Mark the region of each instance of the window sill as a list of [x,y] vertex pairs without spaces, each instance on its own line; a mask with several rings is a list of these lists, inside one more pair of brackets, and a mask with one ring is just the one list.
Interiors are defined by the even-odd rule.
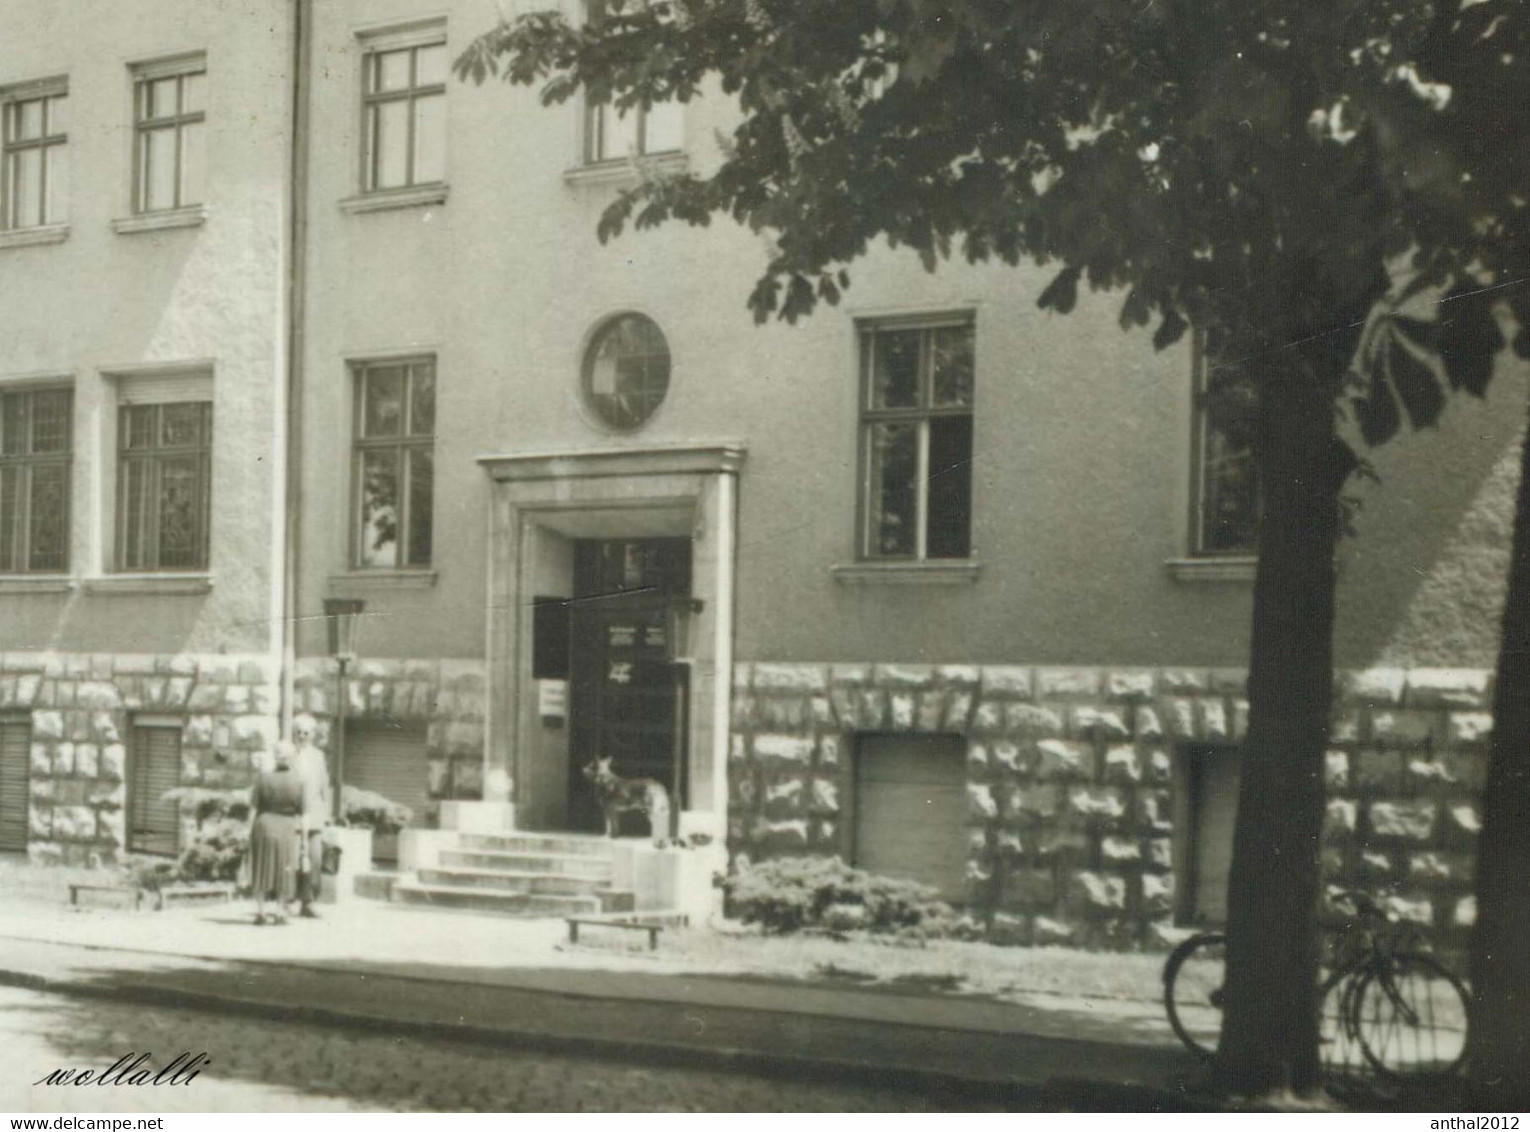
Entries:
[[119,234],[132,234],[172,229],[202,227],[207,220],[208,211],[204,204],[177,209],[146,213],[111,220],[113,231]]
[[964,585],[976,583],[982,566],[974,561],[945,561],[865,563],[842,564],[831,567],[830,572],[837,583],[848,585]]
[[415,569],[411,570],[358,570],[330,576],[328,583],[330,591],[342,591],[356,589],[429,589],[436,585],[438,575],[436,570]]
[[0,232],[0,249],[16,248],[61,243],[68,238],[70,230],[69,224],[55,224],[51,225],[9,230]]
[[106,575],[84,579],[82,585],[85,593],[102,595],[135,594],[199,595],[210,592],[213,587],[213,576],[207,573],[178,574],[164,573],[160,574],[128,574]]
[[688,155],[683,152],[670,152],[651,156],[647,155],[588,163],[566,169],[563,175],[564,182],[571,185],[604,184],[629,181],[638,182],[646,172],[661,175],[685,172],[689,165]]
[[1257,564],[1257,556],[1227,556],[1221,557],[1189,558],[1168,560],[1164,565],[1174,581],[1192,583],[1245,583],[1254,581]]
[[68,576],[50,575],[2,575],[0,579],[0,595],[10,595],[48,593],[68,593],[76,588],[76,581]]
[[343,199],[339,203],[342,211],[355,214],[439,205],[446,203],[450,188],[445,182],[427,185],[369,192]]

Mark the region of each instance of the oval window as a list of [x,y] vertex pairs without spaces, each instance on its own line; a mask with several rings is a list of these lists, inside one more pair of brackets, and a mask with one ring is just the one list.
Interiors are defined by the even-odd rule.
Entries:
[[664,335],[652,320],[641,314],[627,313],[609,319],[594,334],[584,358],[582,380],[585,397],[602,422],[615,429],[630,430],[641,426],[652,416],[666,396],[670,378],[671,358]]

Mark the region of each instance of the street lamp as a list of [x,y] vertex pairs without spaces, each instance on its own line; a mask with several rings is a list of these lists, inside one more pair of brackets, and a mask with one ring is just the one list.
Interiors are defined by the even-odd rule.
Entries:
[[361,615],[364,609],[364,601],[359,599],[329,598],[323,602],[328,631],[329,653],[336,660],[338,669],[338,694],[335,715],[335,768],[333,800],[335,822],[340,825],[343,820],[343,793],[347,702],[346,674],[349,663],[356,659],[355,641]]

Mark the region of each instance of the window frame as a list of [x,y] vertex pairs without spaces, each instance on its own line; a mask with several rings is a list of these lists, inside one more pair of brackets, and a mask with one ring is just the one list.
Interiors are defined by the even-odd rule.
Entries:
[[[359,194],[363,196],[405,192],[444,185],[446,181],[446,147],[448,124],[444,114],[441,125],[442,175],[434,180],[415,180],[415,160],[417,145],[415,104],[422,99],[439,97],[445,110],[448,84],[445,77],[441,82],[418,85],[418,51],[438,47],[445,51],[447,44],[447,29],[444,22],[434,22],[429,25],[405,31],[380,32],[362,37],[360,76],[358,179]],[[377,183],[379,150],[374,123],[380,128],[381,114],[374,116],[374,107],[403,101],[407,108],[405,130],[405,180],[402,184],[382,186]],[[408,51],[409,55],[409,76],[406,86],[398,90],[382,91],[372,90],[382,55]]]
[[[348,526],[349,531],[348,570],[360,573],[388,572],[401,573],[429,572],[435,558],[434,465],[440,365],[433,354],[370,358],[350,362],[352,388],[351,469]],[[388,450],[398,453],[398,559],[391,565],[369,563],[363,560],[363,513],[364,461],[366,453]],[[406,382],[400,399],[405,413],[400,432],[394,436],[370,437],[365,435],[368,375],[375,370],[403,368]],[[409,561],[413,530],[413,471],[409,453],[421,449],[430,451],[432,466],[432,487],[430,501],[430,555],[424,562]],[[416,369],[428,367],[432,376],[430,433],[405,431],[414,425],[414,385]]]
[[1204,333],[1195,333],[1192,345],[1190,476],[1187,554],[1195,561],[1248,560],[1256,558],[1258,553],[1257,530],[1262,503],[1259,497],[1257,463],[1251,448],[1247,454],[1253,468],[1255,525],[1254,537],[1246,544],[1221,549],[1208,546],[1208,531],[1211,525],[1206,511],[1211,496],[1207,479],[1210,468],[1208,445],[1213,427],[1208,409],[1208,381],[1210,369]]
[[[200,574],[210,569],[212,469],[214,406],[211,398],[120,403],[117,408],[115,476],[114,542],[113,561],[115,572],[137,574]],[[192,564],[164,566],[159,538],[160,518],[164,502],[161,493],[165,461],[197,457],[197,556]],[[130,483],[129,466],[142,463],[150,467],[149,506],[141,520],[139,561],[130,562],[128,552],[130,521],[128,493]],[[200,406],[198,440],[193,444],[167,445],[163,443],[164,409],[184,405]],[[128,445],[129,432],[135,412],[152,409],[154,440],[149,446],[133,448]]]
[[[0,575],[17,576],[67,576],[71,568],[72,552],[74,425],[74,388],[72,383],[52,382],[15,388],[0,387],[0,422],[4,416],[4,401],[15,396],[27,399],[27,452],[14,455],[3,449],[3,434],[0,434],[0,470],[8,468],[19,469],[23,484],[17,490],[22,505],[11,519],[15,526],[11,560],[0,559]],[[61,519],[64,536],[61,564],[55,567],[38,567],[33,565],[32,488],[34,469],[41,466],[63,468],[63,511]],[[35,415],[29,406],[37,394],[64,394],[66,399],[64,447],[58,452],[35,453],[31,450],[34,440],[32,425]],[[0,511],[0,524],[6,520]]]
[[677,113],[681,114],[681,143],[675,147],[655,150],[649,148],[647,140],[649,116],[653,107],[635,106],[625,112],[637,115],[636,146],[633,153],[612,154],[604,152],[608,115],[615,117],[620,113],[611,102],[597,102],[586,100],[584,105],[583,162],[584,166],[604,166],[639,159],[672,157],[684,153],[683,134],[683,104],[673,103]]
[[[69,131],[50,133],[53,100],[69,98],[68,79],[58,78],[0,88],[0,233],[23,232],[52,227],[68,223],[68,201],[61,204],[62,215],[54,216],[50,210],[49,150],[57,148],[64,151],[64,161],[68,160]],[[36,150],[40,156],[38,174],[38,197],[41,219],[38,223],[17,223],[14,167],[19,166],[21,152]],[[24,104],[42,101],[41,135],[36,138],[17,138],[21,108]]]
[[[962,556],[933,556],[929,554],[929,423],[932,419],[965,417],[972,422],[972,450],[976,447],[977,334],[975,312],[969,309],[950,312],[891,318],[868,318],[855,322],[855,357],[858,392],[857,433],[857,492],[855,558],[858,563],[873,564],[955,565],[974,561],[972,531],[974,514],[970,479],[968,492],[967,553]],[[876,424],[913,423],[917,425],[918,446],[915,479],[915,550],[909,555],[879,553],[875,548],[871,435]],[[912,331],[920,333],[919,402],[915,407],[873,408],[874,356],[867,348],[879,334]],[[963,327],[970,333],[973,363],[971,400],[966,406],[934,406],[932,391],[933,380],[932,347],[934,331]]]
[[[131,209],[134,216],[154,216],[202,206],[206,203],[207,140],[205,103],[207,66],[205,53],[196,53],[133,66],[132,114],[133,141]],[[175,138],[172,204],[167,207],[149,207],[149,178],[153,167],[146,159],[147,139],[151,134],[174,129]],[[186,199],[185,132],[188,126],[203,126],[203,183],[198,188],[195,199]],[[152,83],[172,78],[176,80],[176,112],[170,116],[147,118],[149,91]],[[186,79],[199,76],[204,80],[204,104],[199,110],[185,111]]]

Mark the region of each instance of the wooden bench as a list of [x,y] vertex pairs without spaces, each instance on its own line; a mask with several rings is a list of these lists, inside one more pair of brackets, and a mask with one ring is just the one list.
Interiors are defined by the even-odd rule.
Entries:
[[570,944],[577,944],[579,928],[583,925],[609,927],[625,930],[639,930],[648,932],[650,950],[657,950],[659,932],[663,931],[663,925],[626,920],[576,917],[564,917],[568,927]]
[[136,887],[130,888],[118,884],[102,883],[77,882],[69,884],[70,906],[80,907],[80,893],[104,893],[131,898],[131,905],[136,910],[141,906],[143,894],[142,890]]

